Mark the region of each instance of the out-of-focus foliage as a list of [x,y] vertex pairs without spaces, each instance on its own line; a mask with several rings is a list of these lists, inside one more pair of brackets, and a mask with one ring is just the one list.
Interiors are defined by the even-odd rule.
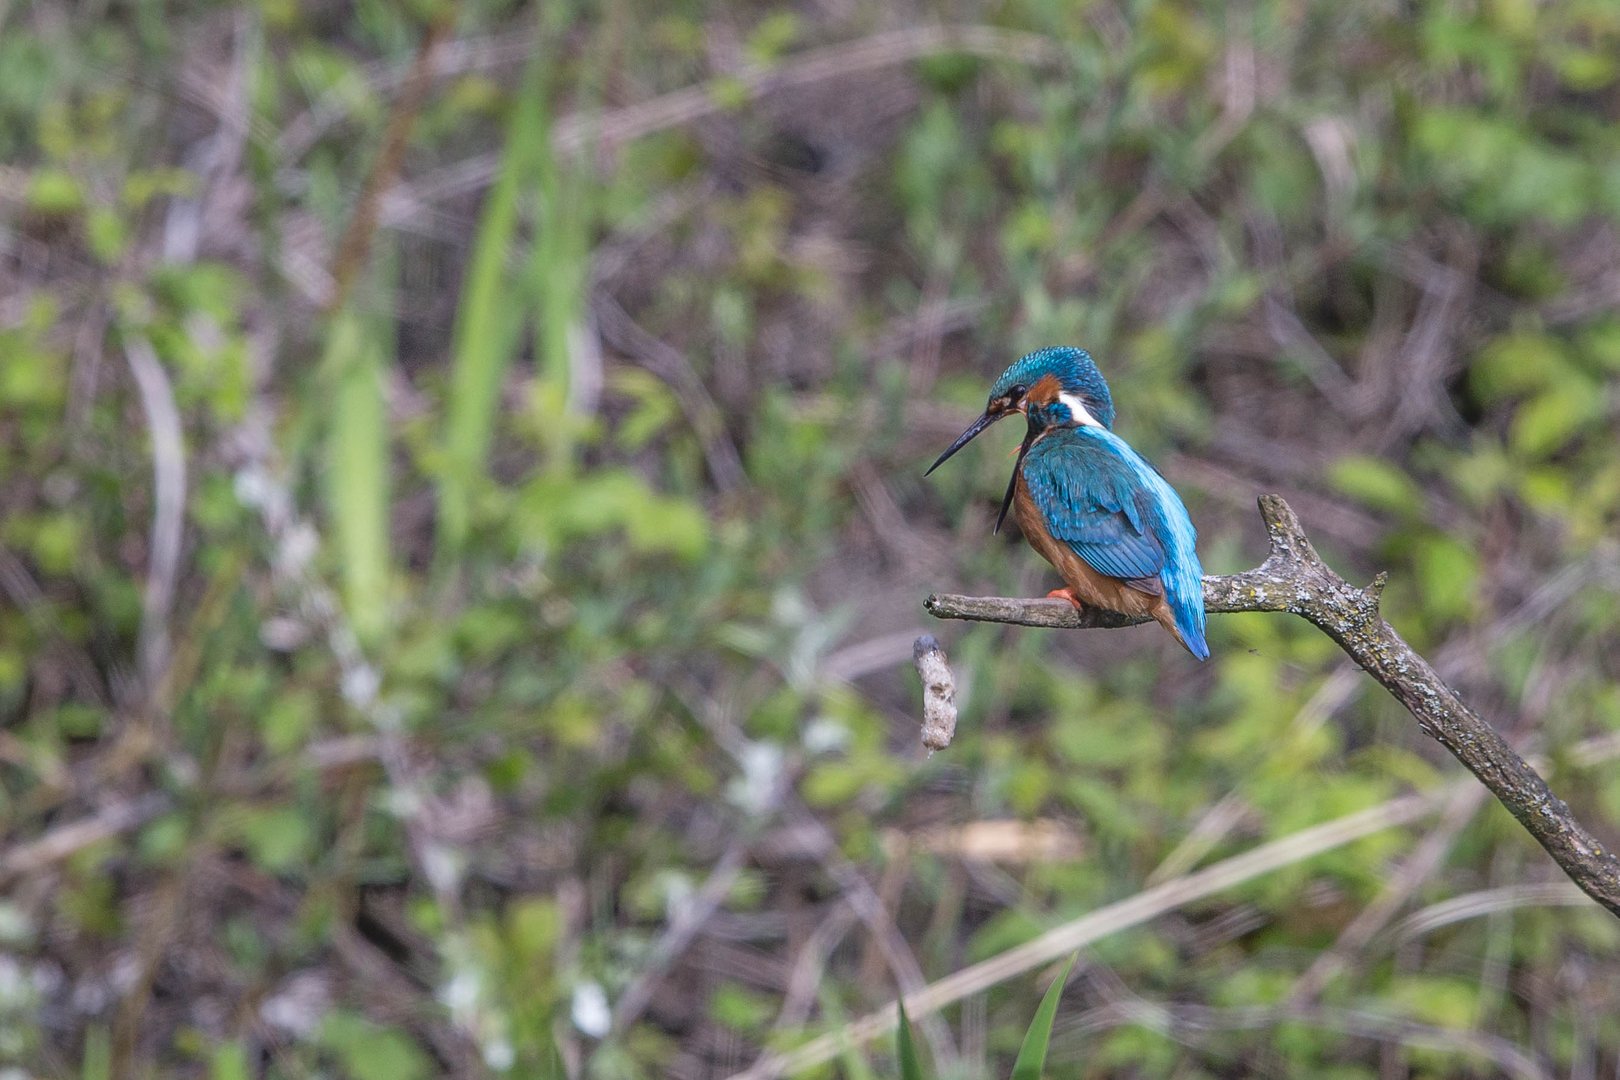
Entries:
[[[951,627],[963,722],[947,753],[921,755],[909,655],[927,591],[1044,592],[1052,576],[1017,539],[989,535],[1014,436],[1000,430],[924,483],[920,471],[973,414],[1003,364],[1039,344],[1085,344],[1113,382],[1122,434],[1159,463],[1191,507],[1212,573],[1251,566],[1263,552],[1252,497],[1280,490],[1348,577],[1390,571],[1384,610],[1486,716],[1548,762],[1557,789],[1602,836],[1620,835],[1620,504],[1620,15],[1611,0],[1356,3],[1013,0],[993,5],[546,4],[457,6],[418,114],[397,115],[419,42],[448,2],[226,5],[138,0],[114,5],[0,4],[0,1068],[6,1076],[721,1077],[1058,924],[1261,842],[1453,780],[1459,770],[1309,627],[1268,615],[1217,617],[1202,667],[1153,629],[1072,635]],[[1620,926],[1557,890],[1557,871],[1499,807],[1454,804],[1417,828],[1388,830],[1097,942],[1057,1014],[1048,1061],[1054,1076],[1602,1075],[1620,1062]],[[915,1025],[939,1077],[1007,1075],[1039,1001],[1033,971]],[[337,244],[356,217],[391,122],[409,133],[345,303],[330,311]],[[154,506],[165,437],[184,445],[184,506]],[[814,1075],[892,1075],[888,1052],[854,1044]],[[156,520],[179,511],[183,544],[169,564]]]

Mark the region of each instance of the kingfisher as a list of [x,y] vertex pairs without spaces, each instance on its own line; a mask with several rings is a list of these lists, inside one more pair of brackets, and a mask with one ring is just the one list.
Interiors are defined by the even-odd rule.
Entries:
[[1066,346],[1043,348],[1023,356],[1006,369],[992,387],[986,409],[928,469],[929,474],[998,420],[1022,412],[1028,423],[995,527],[998,533],[1010,505],[1027,541],[1058,571],[1066,586],[1047,594],[1083,609],[1086,605],[1159,622],[1200,662],[1208,657],[1201,567],[1196,551],[1196,531],[1180,498],[1155,467],[1112,430],[1116,415],[1109,387],[1088,351]]

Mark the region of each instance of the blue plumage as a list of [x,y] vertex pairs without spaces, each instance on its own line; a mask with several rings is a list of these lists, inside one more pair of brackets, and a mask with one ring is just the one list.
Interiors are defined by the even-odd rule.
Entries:
[[1207,658],[1201,567],[1196,551],[1196,531],[1179,497],[1153,466],[1111,430],[1116,414],[1109,387],[1087,351],[1070,347],[1051,347],[1027,354],[1008,367],[994,384],[985,413],[930,467],[930,472],[995,421],[1018,412],[1026,416],[1028,427],[1001,514],[1019,498],[1019,518],[1032,545],[1059,569],[1069,588],[1060,592],[1077,604],[1090,604],[1156,619],[1172,630],[1199,660]]
[[1176,627],[1190,652],[1200,659],[1207,659],[1201,566],[1196,553],[1196,532],[1180,499],[1158,472],[1122,439],[1102,427],[1054,427],[1033,441],[1021,465],[1022,475],[1051,535],[1067,544],[1088,566],[1102,574],[1127,581],[1157,580],[1172,611]]
[[1000,397],[1016,386],[1031,387],[1044,376],[1051,375],[1058,379],[1064,391],[1085,400],[1091,412],[1103,426],[1111,429],[1115,418],[1115,410],[1110,390],[1090,354],[1085,350],[1068,346],[1041,348],[1022,357],[1006,369],[992,388],[991,399]]
[[1024,478],[1052,536],[1064,541],[1095,570],[1119,579],[1157,578],[1165,565],[1165,551],[1150,523],[1155,510],[1144,489],[1135,485],[1135,476],[1127,461],[1099,438],[1090,437],[1079,428],[1051,432],[1034,443],[1021,466]]

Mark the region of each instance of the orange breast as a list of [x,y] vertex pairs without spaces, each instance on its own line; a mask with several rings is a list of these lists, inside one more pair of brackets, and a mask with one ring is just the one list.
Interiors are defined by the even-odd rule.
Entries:
[[1149,617],[1159,622],[1179,638],[1169,606],[1163,595],[1153,595],[1132,587],[1124,581],[1098,572],[1077,555],[1068,544],[1053,538],[1020,473],[1016,481],[1014,497],[1014,513],[1021,529],[1032,547],[1057,569],[1065,584],[1087,605],[1138,617]]

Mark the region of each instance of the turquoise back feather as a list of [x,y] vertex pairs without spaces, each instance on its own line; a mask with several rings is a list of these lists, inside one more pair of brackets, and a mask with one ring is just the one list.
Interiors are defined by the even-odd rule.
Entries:
[[1200,659],[1207,659],[1201,566],[1196,553],[1196,531],[1179,497],[1156,469],[1122,439],[1108,430],[1089,427],[1051,427],[1031,445],[1021,468],[1031,496],[1054,537],[1067,543],[1077,556],[1098,572],[1119,579],[1157,578],[1162,584],[1177,627],[1189,650]]

